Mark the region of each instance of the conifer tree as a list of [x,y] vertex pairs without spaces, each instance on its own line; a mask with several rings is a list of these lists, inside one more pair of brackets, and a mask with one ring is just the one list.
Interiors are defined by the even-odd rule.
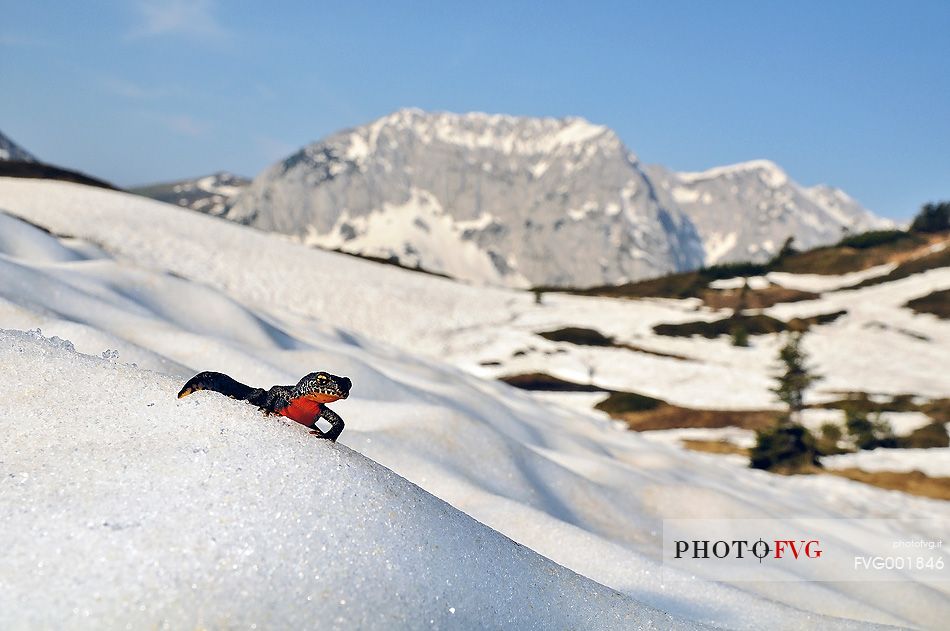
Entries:
[[818,445],[813,435],[799,421],[800,412],[804,407],[804,393],[819,377],[811,372],[806,363],[806,357],[801,347],[801,334],[792,334],[779,352],[779,357],[783,371],[775,377],[776,385],[771,389],[788,407],[788,412],[781,415],[774,427],[756,431],[756,444],[750,451],[750,467],[786,473],[796,473],[820,466]]
[[911,226],[911,231],[918,232],[938,232],[950,230],[950,202],[946,201],[931,203],[924,204],[918,214],[914,219]]
[[783,372],[776,376],[776,385],[771,389],[788,407],[790,420],[797,421],[801,411],[804,407],[804,395],[806,390],[816,381],[821,378],[817,375],[813,374],[806,364],[806,357],[801,347],[802,337],[800,333],[794,333],[788,339],[786,343],[779,352],[779,358]]

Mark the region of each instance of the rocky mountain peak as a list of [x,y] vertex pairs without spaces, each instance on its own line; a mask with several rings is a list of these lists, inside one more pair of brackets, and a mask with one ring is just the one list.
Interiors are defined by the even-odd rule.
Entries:
[[584,286],[619,282],[686,269],[702,262],[702,246],[690,222],[673,206],[661,205],[636,159],[610,129],[579,119],[530,118],[479,113],[456,114],[403,109],[363,126],[346,130],[307,146],[260,175],[238,199],[226,216],[264,229],[287,233],[315,245],[388,258],[473,281],[519,286],[540,285]]

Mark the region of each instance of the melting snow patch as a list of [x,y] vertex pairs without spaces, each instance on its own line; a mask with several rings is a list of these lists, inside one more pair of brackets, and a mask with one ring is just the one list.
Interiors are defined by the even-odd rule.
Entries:
[[882,449],[877,449],[826,457],[822,458],[822,464],[829,469],[857,468],[867,471],[880,471],[907,472],[916,470],[932,477],[950,477],[950,448],[904,449]]
[[770,272],[767,276],[770,281],[787,288],[803,291],[822,292],[835,290],[851,286],[864,280],[885,275],[893,270],[896,264],[885,264],[856,272],[840,275],[796,274],[781,272]]
[[713,289],[725,290],[734,289],[739,289],[746,285],[753,290],[760,290],[768,288],[770,284],[769,280],[762,276],[756,276],[754,277],[737,277],[725,279],[720,279],[709,283],[709,287]]

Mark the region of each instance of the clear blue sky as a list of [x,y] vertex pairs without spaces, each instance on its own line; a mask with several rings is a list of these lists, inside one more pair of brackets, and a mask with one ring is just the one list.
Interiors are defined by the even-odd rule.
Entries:
[[772,158],[803,184],[826,182],[842,187],[875,212],[897,218],[910,217],[924,200],[950,198],[950,1],[811,1],[499,2],[381,2],[107,1],[64,2],[0,0],[0,130],[43,159],[127,185],[192,176],[223,169],[251,175],[298,147],[341,128],[358,125],[402,107],[557,117],[575,115],[612,127],[642,161],[688,171],[757,158]]

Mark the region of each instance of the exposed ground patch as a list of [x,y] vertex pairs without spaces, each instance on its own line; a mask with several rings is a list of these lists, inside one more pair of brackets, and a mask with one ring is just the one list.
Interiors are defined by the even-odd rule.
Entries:
[[821,314],[807,318],[794,318],[786,322],[764,314],[747,315],[739,314],[713,321],[694,321],[674,324],[666,323],[655,325],[652,330],[659,335],[681,337],[690,337],[696,335],[711,339],[724,335],[729,335],[741,329],[748,335],[761,335],[788,331],[797,332],[807,331],[811,326],[829,323],[848,313],[844,310],[825,314]]
[[[761,276],[773,271],[804,274],[837,275],[860,271],[888,263],[897,263],[900,269],[895,269],[891,274],[859,283],[856,287],[886,282],[928,269],[949,265],[940,253],[927,253],[928,249],[938,243],[950,241],[950,234],[891,231],[874,231],[847,237],[837,244],[801,252],[787,253],[766,263],[740,262],[711,266],[703,269],[618,285],[583,288],[538,287],[536,291],[560,291],[572,294],[631,299],[648,298],[699,298],[712,308],[718,302],[724,308],[737,308],[728,303],[739,301],[737,295],[727,290],[712,290],[708,285],[715,280],[740,277]],[[751,290],[745,295],[750,304],[743,308],[765,308],[781,302],[791,302],[808,298],[770,288]],[[754,302],[760,302],[762,307],[755,306]]]
[[891,282],[933,269],[950,266],[950,247],[944,247],[943,249],[904,261],[887,274],[867,279],[848,287],[841,288],[840,290],[856,289]]
[[855,468],[847,468],[845,469],[824,469],[823,473],[841,477],[890,490],[898,490],[909,494],[943,500],[950,500],[950,477],[931,477],[919,471],[901,472],[876,471],[870,472]]
[[700,291],[700,297],[707,306],[713,309],[729,309],[733,310],[758,309],[764,309],[782,303],[789,303],[817,299],[821,295],[817,293],[787,288],[779,285],[772,285],[759,289],[753,289],[746,287],[735,289],[708,289]]
[[769,270],[801,274],[813,274],[836,275],[859,271],[888,263],[899,262],[927,247],[937,240],[928,235],[918,233],[891,231],[878,231],[845,238],[837,245],[818,248],[785,257]]
[[942,398],[929,400],[918,397],[912,394],[903,394],[893,395],[883,399],[874,397],[866,392],[835,392],[834,395],[841,395],[840,399],[807,406],[813,408],[852,410],[867,414],[879,412],[921,412],[937,423],[950,423],[950,399]]
[[605,392],[603,388],[588,384],[581,384],[568,381],[543,373],[527,373],[525,374],[513,375],[500,377],[499,380],[521,389],[532,391],[571,392]]
[[690,358],[680,355],[653,350],[630,344],[616,341],[613,337],[607,336],[593,329],[578,327],[568,327],[555,330],[536,333],[540,336],[551,341],[571,343],[577,345],[618,348],[663,357],[687,361],[691,361]]
[[689,408],[664,403],[652,410],[607,412],[615,419],[624,421],[632,431],[647,431],[684,428],[717,428],[736,427],[753,430],[763,429],[774,425],[778,412],[767,410],[709,410]]
[[[670,404],[662,400],[637,393],[605,390],[592,385],[573,383],[541,372],[501,377],[502,381],[526,390],[572,392],[606,392],[608,397],[594,407],[621,421],[632,431],[649,431],[688,428],[718,428],[735,427],[752,430],[758,430],[773,426],[779,412],[768,410],[737,411],[693,409]],[[785,472],[789,474],[821,474],[838,476],[882,488],[935,499],[950,500],[950,477],[931,477],[919,471],[904,472],[870,471],[855,468],[833,469],[811,467],[807,469]],[[922,411],[932,416],[936,422],[917,430],[907,437],[901,437],[903,447],[940,447],[946,435],[933,431],[935,428],[944,429],[941,420],[950,416],[950,399],[941,399],[925,403],[915,403],[912,395],[897,395],[890,402],[876,403],[865,393],[852,393],[852,397],[820,406],[837,408],[846,405],[867,411]],[[681,445],[696,452],[749,456],[749,450],[724,440],[681,439]]]
[[[767,265],[752,263],[736,263],[709,267],[694,271],[672,274],[657,278],[611,286],[602,286],[583,289],[561,289],[560,291],[582,295],[633,299],[642,298],[672,298],[676,299],[693,298],[700,298],[703,291],[715,291],[708,288],[709,283],[718,280],[743,276],[758,276],[769,272]],[[559,291],[555,288],[550,289],[554,291]]]
[[748,457],[749,450],[724,440],[712,440],[684,439],[680,441],[684,447],[693,451],[708,453],[731,455],[739,455]]
[[904,306],[918,313],[925,313],[934,315],[941,319],[950,319],[950,289],[933,292],[925,296],[908,301]]
[[[919,471],[902,472],[886,471],[867,471],[857,468],[833,469],[811,467],[803,471],[788,472],[784,474],[822,474],[840,477],[889,490],[895,490],[917,496],[941,500],[950,500],[950,477],[931,477]],[[749,456],[749,450],[724,440],[708,440],[682,439],[681,443],[684,448],[694,451],[715,454]]]
[[736,427],[753,430],[766,428],[774,424],[777,412],[768,410],[739,411],[731,410],[708,410],[688,408],[671,404],[663,400],[634,392],[609,390],[590,384],[580,384],[542,373],[528,373],[501,377],[500,380],[518,388],[533,391],[570,392],[603,392],[609,396],[593,407],[604,412],[612,418],[622,421],[633,431],[645,431],[684,428],[713,428]]

